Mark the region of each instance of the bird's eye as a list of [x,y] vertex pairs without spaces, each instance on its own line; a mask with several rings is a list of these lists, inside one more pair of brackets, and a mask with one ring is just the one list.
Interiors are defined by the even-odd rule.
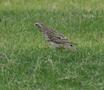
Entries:
[[71,44],[70,46],[72,47],[74,45]]

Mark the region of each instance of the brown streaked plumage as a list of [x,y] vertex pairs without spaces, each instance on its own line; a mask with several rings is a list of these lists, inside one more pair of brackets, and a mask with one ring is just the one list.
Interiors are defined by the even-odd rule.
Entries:
[[56,47],[62,47],[67,49],[76,50],[75,46],[62,34],[61,34],[50,28],[49,28],[42,23],[38,22],[34,24],[40,29],[38,30],[44,34],[46,40]]

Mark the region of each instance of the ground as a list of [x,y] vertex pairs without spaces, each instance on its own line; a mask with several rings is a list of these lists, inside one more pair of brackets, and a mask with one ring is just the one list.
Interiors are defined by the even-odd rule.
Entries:
[[[0,0],[0,90],[104,90],[104,0]],[[34,25],[34,23],[38,21],[42,21],[48,26],[54,28],[59,32],[63,34],[76,44],[77,51],[73,52],[64,50],[55,49],[49,46],[49,44],[43,39],[42,35]]]

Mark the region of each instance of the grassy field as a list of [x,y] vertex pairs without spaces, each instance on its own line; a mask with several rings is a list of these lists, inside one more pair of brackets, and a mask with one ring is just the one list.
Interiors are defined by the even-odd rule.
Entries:
[[[0,90],[104,90],[104,0],[0,0]],[[78,51],[74,52],[68,52],[64,50],[59,50],[52,48],[51,49],[42,36],[42,35],[34,25],[35,21],[41,21],[50,27],[55,28],[57,31],[62,33],[74,42],[78,44],[76,46]]]

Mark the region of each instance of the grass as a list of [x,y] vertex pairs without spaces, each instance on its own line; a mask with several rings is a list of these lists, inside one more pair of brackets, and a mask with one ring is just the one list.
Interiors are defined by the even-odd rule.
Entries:
[[[104,31],[104,0],[67,0],[66,1],[62,0],[0,0],[0,90],[103,90],[104,88]],[[54,28],[69,38],[76,43],[77,43],[76,48],[77,46],[77,52],[68,52],[64,50],[63,51],[51,48],[49,46],[44,39],[42,35],[34,25],[35,21],[42,21],[50,27]]]

